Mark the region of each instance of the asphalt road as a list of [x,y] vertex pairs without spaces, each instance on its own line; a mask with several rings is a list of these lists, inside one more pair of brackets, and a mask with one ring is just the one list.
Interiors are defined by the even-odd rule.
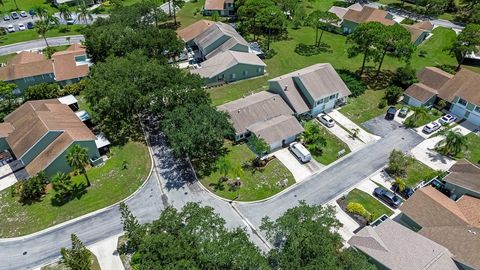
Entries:
[[[39,39],[23,42],[8,45],[0,46],[0,55],[5,55],[15,53],[20,51],[38,49],[42,49],[46,47],[44,39]],[[50,46],[54,46],[67,45],[80,42],[84,40],[83,35],[76,35],[72,36],[68,36],[58,37],[47,38],[47,42],[48,42]],[[67,41],[66,37],[70,37],[70,41]]]
[[322,204],[327,202],[372,174],[386,165],[390,152],[394,149],[408,151],[418,144],[424,139],[409,129],[399,128],[378,141],[371,143],[360,150],[349,155],[324,171],[310,178],[279,196],[265,202],[250,204],[236,204],[236,206],[251,223],[256,227],[260,226],[262,217],[266,216],[275,219],[282,215],[286,210],[297,205],[302,200],[309,204]]

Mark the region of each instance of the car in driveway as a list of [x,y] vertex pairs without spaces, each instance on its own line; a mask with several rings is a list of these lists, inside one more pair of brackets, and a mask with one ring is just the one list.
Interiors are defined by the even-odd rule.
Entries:
[[295,156],[298,160],[304,163],[306,163],[310,161],[311,159],[311,155],[309,151],[300,143],[296,142],[294,142],[289,145],[289,149]]
[[12,19],[15,19],[13,20],[18,19],[19,19],[19,16],[17,12],[12,12],[11,15]]
[[11,33],[15,32],[15,29],[13,25],[9,25],[7,26],[7,30],[10,34]]
[[397,111],[397,110],[394,106],[390,106],[387,110],[387,112],[385,116],[385,119],[389,120],[393,120]]
[[9,15],[7,14],[5,14],[3,18],[5,22],[6,21],[9,21],[11,19]]
[[28,15],[26,11],[21,11],[20,14],[20,16],[25,18],[25,17],[29,16]]
[[376,189],[375,187],[373,194],[378,198],[382,200],[389,205],[395,208],[399,207],[401,205],[402,201],[401,199],[392,192],[386,189],[381,187],[377,187]]
[[68,17],[66,21],[67,25],[73,25],[75,21],[74,19],[70,17],[69,19]]
[[406,106],[402,107],[399,111],[398,116],[402,118],[405,118],[407,115],[409,111],[408,107],[404,107]]
[[443,116],[438,120],[440,124],[445,125],[443,124],[448,124],[452,123],[457,119],[454,115],[448,114],[447,114]]
[[424,126],[423,131],[424,132],[428,134],[429,134],[439,129],[441,126],[438,122],[434,121],[435,122],[432,122]]
[[19,23],[18,26],[19,31],[27,30],[26,29],[26,28],[24,24],[23,23]]
[[29,29],[33,29],[34,27],[34,23],[32,22],[27,22],[26,27]]
[[324,113],[322,113],[317,116],[317,118],[318,120],[327,127],[333,127],[335,124],[334,120],[331,117]]

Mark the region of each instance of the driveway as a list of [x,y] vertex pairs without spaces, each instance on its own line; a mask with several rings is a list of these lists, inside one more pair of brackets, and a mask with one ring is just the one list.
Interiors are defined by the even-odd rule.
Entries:
[[97,258],[101,269],[108,269],[123,270],[125,269],[123,264],[117,251],[117,246],[119,234],[106,239],[96,243],[87,247]]
[[352,121],[337,110],[334,110],[327,114],[336,121],[334,122],[336,122],[349,131],[351,131],[358,128],[359,130],[358,138],[363,141],[363,142],[369,144],[367,143],[373,142],[379,139],[380,137],[374,135],[369,133],[359,126]]
[[363,123],[362,125],[366,128],[372,133],[381,137],[384,137],[395,130],[401,126],[399,122],[391,120],[386,120],[383,115],[377,117]]
[[309,162],[304,164],[299,162],[297,158],[288,150],[288,147],[283,149],[279,150],[272,153],[293,175],[296,182],[301,182],[315,173],[319,172],[325,165],[320,164],[313,159]]

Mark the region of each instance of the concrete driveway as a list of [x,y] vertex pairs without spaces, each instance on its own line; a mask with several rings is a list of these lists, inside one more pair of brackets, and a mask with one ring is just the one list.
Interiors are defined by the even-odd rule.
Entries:
[[352,121],[337,110],[332,110],[328,115],[333,118],[335,122],[336,122],[345,128],[350,131],[358,128],[360,131],[358,137],[359,139],[368,144],[368,143],[376,141],[381,138],[380,137],[369,133],[359,126]]
[[322,168],[326,166],[320,164],[313,159],[309,162],[304,164],[299,161],[287,148],[283,149],[279,150],[272,153],[293,175],[296,182],[300,182],[314,174],[321,171]]
[[102,270],[106,269],[110,269],[123,270],[125,269],[123,264],[118,253],[117,248],[118,239],[119,235],[116,235],[103,240],[96,243],[87,247],[96,257]]
[[379,137],[384,137],[401,126],[402,125],[398,122],[393,120],[386,120],[383,115],[377,117],[363,123],[362,125],[368,129],[370,131],[376,135],[381,136]]

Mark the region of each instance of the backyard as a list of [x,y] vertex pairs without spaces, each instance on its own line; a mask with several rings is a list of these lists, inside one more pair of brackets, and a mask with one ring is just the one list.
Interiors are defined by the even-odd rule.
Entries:
[[[109,160],[102,166],[92,168],[87,171],[92,185],[86,189],[81,189],[72,200],[62,205],[54,204],[55,191],[51,190],[38,202],[28,205],[24,205],[18,202],[16,197],[12,197],[9,189],[0,192],[0,237],[14,237],[29,234],[102,208],[113,204],[127,197],[139,188],[146,179],[150,169],[151,163],[147,147],[141,142],[130,142],[123,146],[112,148]],[[85,179],[83,175],[72,176],[72,182],[84,187]],[[125,160],[128,166],[124,168]]]
[[467,149],[463,151],[459,154],[458,158],[464,158],[468,160],[474,164],[479,165],[480,163],[480,136],[474,133],[469,133],[471,134],[466,135],[467,141]]
[[[19,31],[14,33],[10,33],[2,36],[0,36],[0,46],[5,45],[21,42],[39,39],[43,39],[38,34],[35,29],[31,29],[33,30],[29,30]],[[80,30],[84,27],[81,25],[72,25],[68,27],[63,27],[55,28],[47,32],[47,38],[54,37],[74,35],[80,35]]]
[[[252,201],[267,198],[279,192],[289,186],[295,183],[293,176],[283,164],[276,159],[270,160],[264,168],[257,168],[252,165],[252,161],[256,156],[248,147],[245,143],[234,145],[226,142],[226,147],[228,151],[225,157],[233,166],[241,167],[243,172],[240,178],[241,183],[240,187],[233,188],[226,182],[219,181],[223,176],[218,170],[213,172],[209,175],[199,176],[201,182],[204,186],[217,195],[228,199],[242,201]],[[232,174],[226,175],[232,179],[237,178]]]
[[386,108],[379,108],[378,105],[384,96],[384,90],[366,90],[364,94],[357,97],[351,97],[348,99],[348,103],[339,110],[342,113],[355,123],[359,125],[373,118],[385,113]]
[[375,198],[369,194],[365,192],[355,188],[348,193],[346,197],[346,205],[352,202],[361,204],[372,216],[372,221],[378,218],[384,214],[390,217],[394,212]]

